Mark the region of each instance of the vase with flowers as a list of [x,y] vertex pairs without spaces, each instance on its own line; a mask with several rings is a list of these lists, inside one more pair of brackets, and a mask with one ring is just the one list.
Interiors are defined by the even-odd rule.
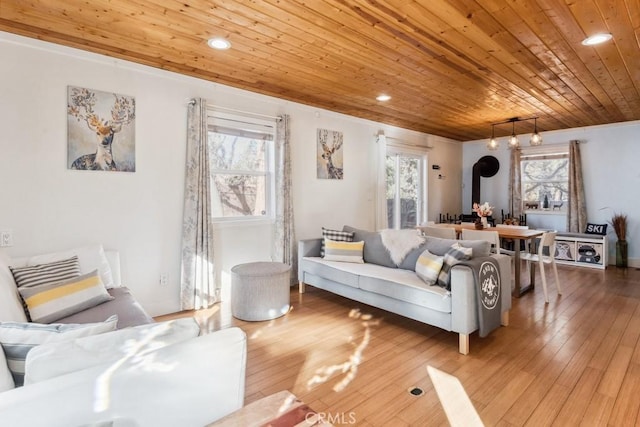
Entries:
[[628,244],[626,240],[627,218],[627,214],[615,213],[615,211],[609,223],[612,225],[618,239],[616,243],[616,266],[619,267],[626,268],[628,264]]
[[482,203],[484,204],[473,203],[473,210],[480,218],[483,228],[487,228],[488,226],[487,217],[491,216],[493,212],[494,207],[490,206],[488,202]]

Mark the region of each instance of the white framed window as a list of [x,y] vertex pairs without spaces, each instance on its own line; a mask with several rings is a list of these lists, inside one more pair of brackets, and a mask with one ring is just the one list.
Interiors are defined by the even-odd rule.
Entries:
[[426,220],[427,204],[427,176],[426,172],[427,166],[427,156],[419,151],[395,146],[387,146],[386,165],[386,192],[388,227],[397,229],[412,228]]
[[568,189],[569,163],[568,147],[564,146],[555,147],[551,146],[543,149],[533,150],[523,149],[521,156],[521,179],[523,207],[525,211],[549,211],[564,214],[567,208],[569,193]]
[[272,219],[274,210],[273,201],[274,185],[274,175],[273,171],[275,126],[274,122],[211,111],[208,118],[208,140],[210,160],[212,217],[216,221],[237,221],[267,219]]

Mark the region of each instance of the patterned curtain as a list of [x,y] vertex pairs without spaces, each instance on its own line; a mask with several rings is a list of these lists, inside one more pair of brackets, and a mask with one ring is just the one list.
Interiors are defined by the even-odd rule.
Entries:
[[292,195],[291,154],[289,125],[290,119],[288,115],[282,115],[277,122],[275,148],[275,183],[276,187],[275,204],[275,224],[273,244],[273,260],[287,264],[291,266],[291,284],[295,284],[297,279],[297,250],[294,226],[294,219]]
[[386,161],[387,149],[386,136],[380,133],[377,137],[377,172],[376,195],[376,211],[375,222],[376,230],[386,229],[389,228],[386,188],[387,184],[386,179]]
[[521,173],[521,153],[520,149],[515,149],[511,149],[511,159],[509,181],[509,208],[512,218],[519,218],[522,213],[522,196]]
[[585,231],[587,222],[586,203],[584,188],[584,184],[582,176],[582,169],[579,145],[579,141],[571,140],[569,147],[569,177],[568,181],[569,193],[569,203],[567,213],[567,232],[577,232],[581,233]]
[[182,240],[181,289],[181,306],[182,310],[206,308],[216,302],[217,295],[214,276],[213,231],[211,217],[210,182],[210,169],[207,136],[207,102],[203,99],[196,99],[188,106],[187,131],[187,148]]

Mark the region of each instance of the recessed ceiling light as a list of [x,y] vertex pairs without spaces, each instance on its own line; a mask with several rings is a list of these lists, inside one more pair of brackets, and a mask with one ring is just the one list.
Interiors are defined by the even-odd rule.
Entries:
[[382,94],[376,97],[377,100],[382,102],[389,101],[391,98],[391,96],[384,94]]
[[588,37],[582,41],[582,44],[586,46],[596,45],[602,43],[603,43],[612,39],[612,35],[608,33],[600,33]]
[[207,41],[207,44],[212,48],[220,50],[225,50],[230,48],[231,44],[227,39],[219,37],[215,37],[217,38],[212,38]]

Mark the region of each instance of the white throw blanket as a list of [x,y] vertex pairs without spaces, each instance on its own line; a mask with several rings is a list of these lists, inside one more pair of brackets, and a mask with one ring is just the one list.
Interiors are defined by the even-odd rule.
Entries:
[[392,260],[397,265],[401,264],[405,257],[409,252],[422,244],[426,240],[417,229],[404,229],[400,230],[394,229],[385,229],[380,231],[382,243],[389,252]]

